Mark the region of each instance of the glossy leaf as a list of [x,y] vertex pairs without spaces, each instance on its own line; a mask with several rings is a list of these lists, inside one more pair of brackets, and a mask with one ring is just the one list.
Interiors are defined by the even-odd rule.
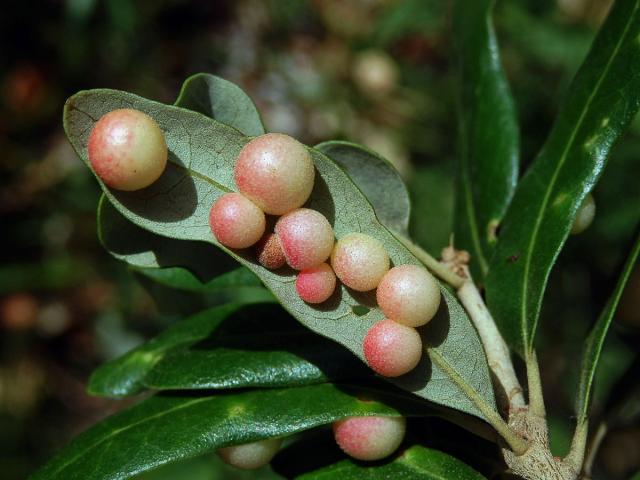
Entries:
[[357,463],[351,460],[345,460],[325,468],[296,477],[301,480],[331,480],[335,479],[346,480],[376,480],[399,479],[434,480],[452,479],[461,480],[482,480],[486,478],[458,459],[439,451],[415,445],[409,448],[396,457],[379,464]]
[[174,105],[195,111],[226,124],[232,126],[244,134],[250,136],[256,136],[266,133],[259,114],[253,102],[242,89],[233,83],[219,77],[205,73],[198,73],[186,79]]
[[408,231],[411,207],[409,192],[400,174],[390,162],[374,152],[359,145],[344,141],[328,141],[319,144],[314,147],[340,165],[349,175],[358,188],[363,192],[373,207],[379,221],[392,230],[402,234],[408,237]]
[[[365,334],[372,325],[383,318],[383,313],[376,307],[374,293],[360,294],[341,286],[331,298],[320,306],[307,305],[297,295],[294,284],[295,272],[285,269],[274,272],[264,268],[255,261],[251,251],[231,251],[218,244],[210,231],[208,217],[211,204],[222,195],[234,189],[233,166],[240,150],[250,140],[236,130],[197,113],[147,100],[132,94],[110,90],[94,90],[79,93],[68,100],[65,110],[65,129],[76,151],[87,162],[87,138],[95,121],[108,111],[126,106],[141,110],[153,116],[164,131],[170,154],[167,168],[158,181],[146,189],[135,192],[110,191],[100,183],[110,202],[131,222],[158,235],[179,240],[192,240],[211,243],[226,252],[257,275],[291,314],[310,329],[339,342],[362,359],[362,345]],[[443,288],[444,300],[439,317],[422,329],[432,363],[425,357],[420,365],[409,374],[390,381],[424,398],[481,417],[474,403],[455,382],[467,384],[480,400],[495,408],[493,392],[483,349],[465,312],[451,293]],[[318,151],[310,149],[317,171],[316,185],[307,206],[323,213],[330,221],[338,238],[355,231],[369,234],[382,242],[394,264],[418,263],[416,259],[377,221],[372,207],[343,170]]]
[[636,240],[622,271],[614,290],[605,307],[592,329],[587,339],[582,359],[581,372],[576,401],[576,413],[579,424],[587,418],[594,378],[604,343],[620,299],[628,280],[636,265],[640,251],[640,235]]
[[[257,390],[208,396],[154,396],[129,409],[106,419],[77,437],[46,465],[32,476],[32,480],[106,480],[125,479],[168,463],[210,452],[220,447],[254,441],[265,438],[288,435],[328,423],[347,416],[366,415],[430,414],[426,407],[408,398],[404,399],[370,391],[349,393],[331,384],[295,388]],[[356,395],[365,396],[367,400],[360,400]]]
[[144,390],[143,381],[148,372],[168,353],[177,349],[185,348],[207,337],[227,317],[240,309],[243,305],[237,304],[226,304],[196,314],[173,325],[148,342],[138,347],[121,357],[105,363],[93,372],[89,381],[88,390],[91,394],[109,396],[122,396],[135,394]]
[[144,380],[145,386],[152,389],[163,390],[205,389],[294,386],[363,377],[371,375],[370,371],[347,350],[335,343],[313,334],[298,333],[246,335],[233,338],[222,336],[216,339],[214,346],[203,349],[180,350],[164,356],[151,370]]
[[636,74],[640,64],[640,49],[637,39],[640,34],[640,0],[622,0],[615,3],[608,18],[598,34],[584,63],[574,79],[559,115],[543,148],[519,184],[504,220],[486,282],[488,303],[506,339],[516,350],[525,355],[533,346],[542,300],[551,269],[566,239],[579,206],[600,177],[613,144],[624,132],[640,105],[640,77]]
[[501,63],[499,50],[491,16],[495,2],[491,0],[455,0],[454,5],[453,20],[459,76],[458,86],[459,164],[456,198],[455,242],[458,247],[468,250],[472,255],[471,269],[477,280],[481,280],[487,272],[491,256],[497,239],[496,230],[502,219],[513,194],[517,180],[519,164],[519,133],[514,102]]

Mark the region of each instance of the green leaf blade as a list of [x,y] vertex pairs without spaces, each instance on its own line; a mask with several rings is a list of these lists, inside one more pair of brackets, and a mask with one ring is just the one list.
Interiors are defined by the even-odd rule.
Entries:
[[296,477],[300,480],[328,480],[332,479],[351,480],[359,480],[364,478],[371,480],[399,479],[403,478],[421,480],[442,480],[446,479],[467,480],[484,480],[485,477],[458,459],[439,451],[415,445],[409,448],[392,460],[380,465],[368,465],[364,463],[356,463],[350,460],[345,460],[333,465]]
[[297,386],[334,381],[362,378],[373,374],[347,350],[335,343],[309,333],[291,332],[293,333],[278,333],[276,338],[271,338],[266,334],[247,336],[235,340],[221,337],[214,348],[180,350],[164,356],[153,368],[144,379],[145,387],[157,390],[182,390]]
[[456,0],[454,4],[454,35],[456,42],[457,61],[460,78],[458,88],[458,113],[460,152],[459,174],[456,196],[455,242],[457,246],[469,250],[472,255],[471,267],[475,277],[482,279],[487,272],[490,258],[496,243],[496,230],[501,221],[514,192],[519,168],[519,132],[514,102],[501,63],[499,51],[491,17],[495,1],[489,0]]
[[399,407],[403,414],[430,414],[426,408],[413,401],[367,391],[368,401],[361,401],[355,395],[330,384],[286,389],[257,390],[246,392],[199,397],[179,396],[155,396],[143,401],[135,407],[112,416],[81,434],[46,465],[32,476],[32,480],[107,480],[124,479],[178,460],[194,457],[228,445],[239,444],[277,436],[284,436],[329,423],[344,417],[358,415],[400,415]]
[[184,108],[201,113],[233,127],[248,136],[257,136],[265,133],[260,115],[254,103],[240,87],[224,79],[207,73],[198,73],[185,80],[175,105]]
[[576,401],[576,413],[579,424],[587,420],[593,382],[605,339],[624,289],[637,263],[640,252],[640,235],[639,235],[626,261],[613,292],[590,333],[585,344],[581,366],[581,372]]
[[624,132],[640,105],[640,78],[636,73],[640,60],[640,50],[637,39],[640,34],[640,2],[636,0],[624,0],[615,3],[609,16],[595,40],[590,52],[575,78],[563,107],[546,143],[519,185],[505,217],[486,283],[488,304],[508,343],[522,355],[527,355],[533,346],[542,299],[551,269],[567,237],[579,206],[598,180],[612,145]]
[[105,396],[125,396],[139,393],[144,389],[143,380],[148,373],[167,353],[179,348],[184,348],[208,336],[227,317],[241,308],[241,304],[228,304],[206,310],[190,317],[170,327],[150,341],[134,349],[123,356],[105,363],[94,371],[89,381],[88,390],[91,394]]
[[330,158],[343,168],[371,203],[380,222],[392,230],[407,236],[408,232],[411,208],[411,204],[408,190],[399,173],[391,163],[376,153],[356,144],[344,141],[327,141],[313,147],[320,151]]

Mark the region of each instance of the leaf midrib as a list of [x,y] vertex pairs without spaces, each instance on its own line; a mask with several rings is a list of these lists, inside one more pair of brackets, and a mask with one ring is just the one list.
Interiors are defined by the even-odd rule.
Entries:
[[88,452],[94,449],[103,443],[110,440],[121,433],[139,425],[182,409],[190,407],[193,405],[210,399],[210,397],[202,397],[171,408],[129,424],[123,427],[114,430],[104,437],[93,443],[85,448],[81,452],[74,456],[50,474],[57,474],[72,464],[79,458],[83,456]]
[[[527,327],[527,316],[529,272],[533,255],[532,247],[536,242],[544,215],[541,214],[547,209],[549,201],[560,171],[566,161],[569,152],[573,146],[577,135],[596,95],[609,71],[611,65],[618,54],[621,46],[626,38],[628,31],[638,9],[639,2],[636,1],[634,8],[628,19],[622,34],[619,39],[614,50],[588,99],[574,128],[553,174],[536,219],[531,237],[526,249],[524,271],[522,289],[523,299],[521,303],[521,332],[523,340],[523,346],[527,352],[530,348],[530,342],[529,333]],[[534,332],[538,321],[536,314],[530,331]],[[541,296],[537,302],[539,307],[541,300]]]

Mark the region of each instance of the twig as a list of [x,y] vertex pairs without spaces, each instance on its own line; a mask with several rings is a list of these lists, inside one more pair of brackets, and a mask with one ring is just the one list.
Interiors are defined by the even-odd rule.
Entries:
[[[586,452],[586,455],[583,466],[583,478],[587,479],[591,479],[593,465],[601,444],[609,430],[606,422],[602,421],[599,425],[589,443],[589,446]],[[574,437],[577,437],[578,428]],[[573,444],[572,449],[573,451]]]
[[487,357],[488,364],[495,377],[506,394],[509,410],[518,409],[526,406],[522,388],[515,373],[509,350],[468,271],[465,267],[468,278],[457,291],[458,297],[467,311],[479,335]]
[[529,395],[529,407],[531,413],[542,418],[546,418],[546,412],[538,363],[536,353],[532,350],[526,354],[525,360],[526,364]]

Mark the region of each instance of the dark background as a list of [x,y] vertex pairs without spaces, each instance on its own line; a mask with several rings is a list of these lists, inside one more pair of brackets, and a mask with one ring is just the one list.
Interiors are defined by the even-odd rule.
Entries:
[[[340,137],[367,145],[391,159],[406,178],[414,200],[412,228],[415,239],[435,255],[447,243],[451,232],[456,153],[455,74],[448,2],[436,0],[269,0],[213,1],[51,0],[6,2],[0,20],[0,474],[6,480],[23,478],[78,432],[127,403],[89,397],[84,391],[88,375],[100,362],[123,353],[179,316],[179,305],[157,307],[152,290],[141,286],[127,269],[101,249],[95,231],[95,211],[100,189],[70,148],[62,132],[61,112],[65,99],[77,90],[104,87],[126,90],[172,104],[185,77],[201,71],[220,75],[241,85],[257,103],[268,130],[288,133],[309,144]],[[595,194],[598,211],[594,225],[582,235],[570,239],[552,276],[540,330],[540,352],[555,453],[565,453],[571,433],[573,400],[579,354],[587,331],[607,297],[640,215],[640,121],[617,147]],[[495,19],[505,67],[515,95],[522,127],[522,160],[529,163],[543,142],[571,80],[608,8],[607,0],[516,0],[498,2]],[[598,377],[596,410],[602,406],[609,386],[635,358],[640,324],[640,276],[636,271],[607,344]],[[640,428],[635,424],[612,433],[598,458],[600,478],[624,478],[640,467]],[[147,478],[246,478],[221,468],[214,458],[204,458]],[[260,473],[261,478],[274,478],[268,468]]]

